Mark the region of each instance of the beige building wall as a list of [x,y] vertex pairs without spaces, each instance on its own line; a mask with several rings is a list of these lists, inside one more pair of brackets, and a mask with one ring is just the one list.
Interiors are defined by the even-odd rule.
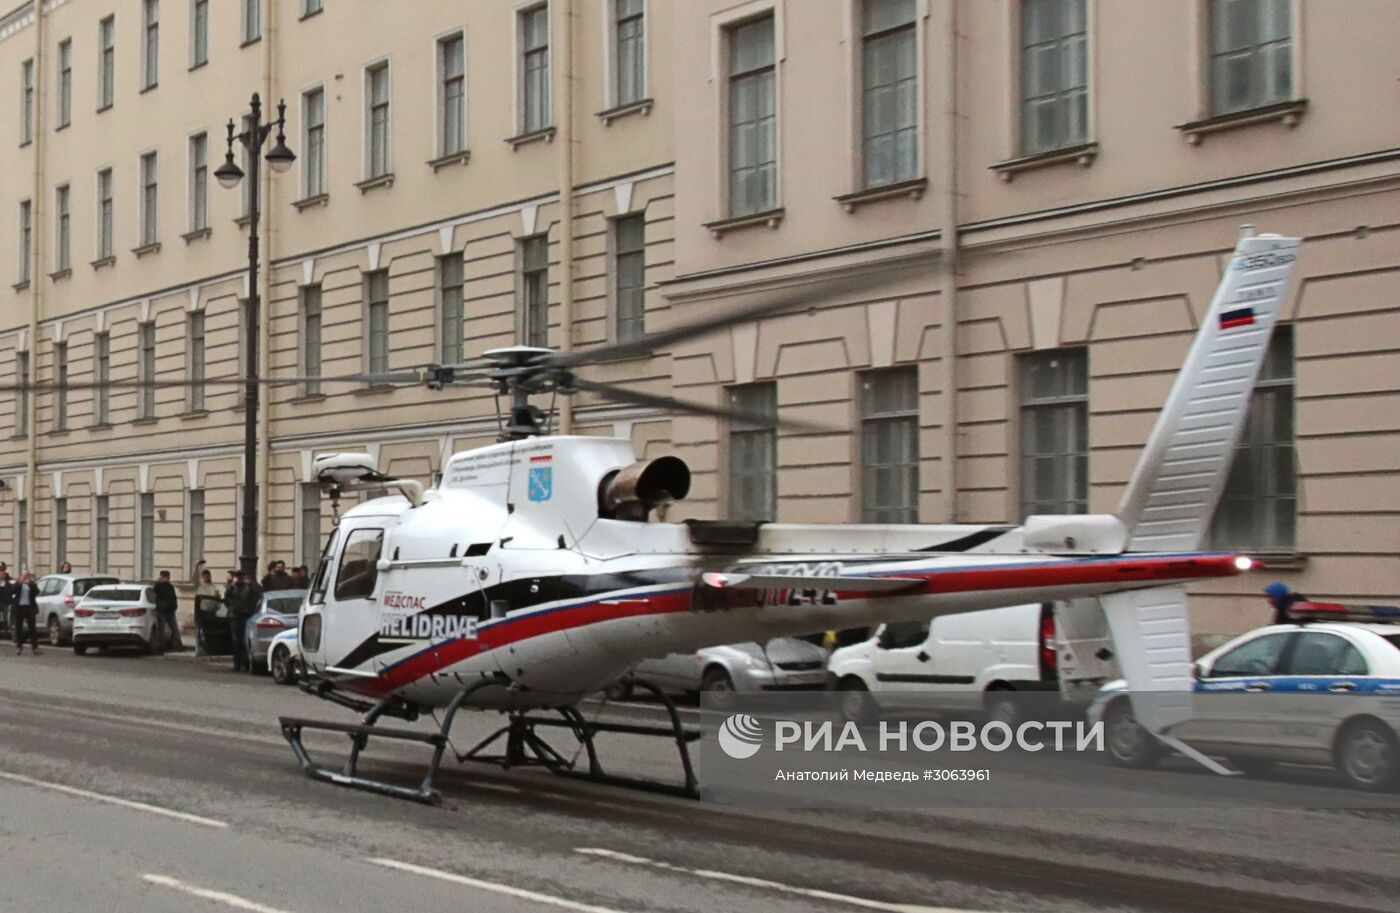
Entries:
[[[1209,0],[1151,5],[1085,0],[1087,126],[1081,142],[1027,156],[1019,126],[1022,5],[1018,0],[914,0],[916,165],[909,180],[862,191],[863,4],[857,0],[645,0],[645,103],[613,112],[612,0],[553,0],[549,3],[552,129],[521,137],[518,17],[531,3],[391,4],[336,0],[306,17],[300,0],[263,0],[262,39],[243,45],[238,2],[210,2],[209,63],[190,69],[191,2],[161,0],[159,85],[141,91],[141,4],[62,0],[0,16],[0,108],[20,108],[22,61],[37,62],[35,141],[21,146],[18,110],[0,118],[0,272],[0,378],[14,378],[23,351],[37,380],[53,379],[57,344],[65,344],[71,381],[94,379],[96,334],[109,334],[112,379],[136,379],[138,325],[154,322],[159,377],[185,377],[191,312],[205,313],[207,376],[237,377],[247,237],[239,192],[208,184],[209,231],[191,231],[189,136],[207,131],[210,171],[223,160],[223,123],[244,113],[250,92],[288,101],[288,142],[303,160],[264,184],[263,373],[298,374],[303,350],[299,304],[307,285],[322,291],[324,374],[358,373],[366,366],[365,272],[389,271],[391,367],[415,368],[440,359],[438,257],[463,258],[467,356],[517,341],[520,238],[548,233],[551,346],[590,346],[613,335],[612,218],[646,214],[646,323],[653,328],[737,307],[774,290],[809,293],[812,306],[645,357],[596,366],[589,377],[720,404],[733,384],[774,380],[782,415],[833,429],[778,433],[778,519],[853,522],[862,517],[860,391],[864,371],[912,365],[918,377],[918,519],[1015,523],[1021,511],[1019,358],[1065,346],[1088,351],[1089,509],[1113,509],[1243,223],[1305,237],[1300,286],[1288,305],[1295,341],[1296,547],[1267,555],[1283,577],[1309,595],[1382,601],[1400,596],[1396,439],[1400,436],[1397,195],[1400,191],[1400,121],[1383,113],[1396,82],[1400,24],[1386,0],[1290,3],[1292,89],[1281,103],[1227,118],[1210,115]],[[17,558],[20,499],[28,510],[32,566],[92,563],[93,496],[110,497],[110,568],[137,573],[140,493],[156,494],[155,564],[187,578],[200,558],[217,570],[235,562],[242,437],[241,388],[211,384],[199,410],[180,387],[158,389],[153,416],[141,418],[135,389],[112,389],[107,423],[97,424],[93,390],[69,393],[67,431],[55,428],[55,395],[32,395],[29,428],[16,435],[20,396],[0,392],[0,557]],[[289,384],[263,394],[261,554],[305,562],[298,495],[314,453],[368,447],[390,471],[430,481],[450,452],[492,441],[497,423],[490,395],[326,384],[318,396]],[[775,23],[776,205],[754,218],[733,218],[727,197],[729,43],[735,27],[767,15]],[[630,436],[641,453],[677,452],[696,473],[692,496],[672,516],[717,517],[727,512],[729,446],[721,423],[579,400],[574,431]],[[466,154],[442,161],[437,143],[437,40],[459,31],[465,36]],[[1196,627],[1207,634],[1240,630],[1264,618],[1259,576],[1200,587]],[[390,66],[390,178],[366,181],[366,67]],[[306,192],[303,93],[325,91],[326,193]],[[139,253],[139,156],[159,153],[159,249]],[[97,263],[96,173],[112,168],[115,263]],[[115,14],[115,103],[98,112],[98,22]],[[56,271],[55,188],[71,187],[71,275]],[[58,45],[72,40],[72,124],[57,130]],[[32,279],[19,285],[19,200],[36,204]],[[205,554],[187,555],[187,490],[205,491]],[[53,555],[53,497],[68,500],[68,554]]]

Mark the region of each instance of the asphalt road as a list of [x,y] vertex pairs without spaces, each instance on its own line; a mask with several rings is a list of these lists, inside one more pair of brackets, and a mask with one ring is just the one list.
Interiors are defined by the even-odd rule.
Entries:
[[[744,809],[653,795],[551,776],[543,771],[448,765],[438,783],[448,799],[436,809],[314,782],[302,775],[275,724],[279,713],[352,721],[351,714],[298,692],[191,657],[75,656],[59,649],[17,658],[5,648],[0,662],[0,911],[264,911],[302,913],[393,910],[590,911],[594,913],[788,911],[1243,911],[1394,910],[1400,884],[1400,811],[1349,807],[1360,803],[1324,775],[1300,769],[1246,785],[1259,796],[1258,808],[1224,806],[1213,778],[1183,766],[1148,772],[1103,769],[1102,784],[1117,798],[1108,808],[1049,808],[1032,769],[1007,779],[1034,807],[854,810]],[[672,754],[664,745],[618,743],[613,766],[623,773],[673,778]],[[420,775],[426,749],[372,743],[373,773],[411,783]],[[494,718],[466,714],[453,736],[459,748],[489,730]],[[307,739],[317,750],[345,753],[343,736]],[[620,710],[629,718],[655,720],[654,707]],[[1283,797],[1292,807],[1265,808],[1267,797]]]

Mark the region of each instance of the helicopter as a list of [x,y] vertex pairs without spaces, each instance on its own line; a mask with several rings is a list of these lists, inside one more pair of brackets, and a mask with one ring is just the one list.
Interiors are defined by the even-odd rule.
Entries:
[[[1167,731],[1189,715],[1192,675],[1185,584],[1250,571],[1249,556],[1200,550],[1240,438],[1250,398],[1297,258],[1300,240],[1276,235],[1249,235],[1239,241],[1115,514],[1030,516],[1020,525],[782,523],[657,519],[690,491],[690,470],[674,455],[639,460],[629,439],[550,434],[552,417],[529,399],[580,395],[733,421],[752,421],[742,410],[675,400],[579,377],[579,367],[667,347],[807,303],[796,295],[623,342],[566,352],[521,346],[490,350],[475,361],[375,377],[378,382],[485,387],[510,400],[497,443],[451,455],[435,487],[386,475],[366,453],[323,453],[312,466],[337,518],[299,616],[305,691],[362,715],[356,723],[281,717],[280,727],[305,773],[318,780],[428,803],[442,801],[433,781],[449,746],[459,759],[545,767],[552,772],[698,795],[688,747],[699,734],[684,727],[672,701],[646,681],[630,681],[661,700],[669,724],[617,723],[587,717],[586,699],[628,674],[641,660],[713,645],[928,618],[1030,602],[1098,599],[1140,723],[1170,746],[1218,769]],[[680,788],[609,775],[594,737],[608,731],[660,737],[674,741],[685,777]],[[372,738],[417,742],[433,749],[426,775],[417,786],[385,782],[360,772],[358,760]],[[506,723],[465,753],[449,742],[454,716],[463,709],[501,713]],[[302,739],[307,730],[347,735],[350,758],[340,769],[316,763]],[[553,730],[569,734],[587,754],[584,768],[549,741]],[[442,711],[434,729],[382,726],[385,716],[409,721]],[[390,491],[340,513],[340,497],[354,491]]]

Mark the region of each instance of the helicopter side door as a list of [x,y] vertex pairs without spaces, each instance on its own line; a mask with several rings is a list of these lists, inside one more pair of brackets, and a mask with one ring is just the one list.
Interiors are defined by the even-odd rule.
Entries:
[[320,671],[352,671],[373,675],[369,670],[341,669],[341,665],[352,652],[376,632],[378,621],[377,594],[380,574],[379,567],[386,531],[382,524],[371,520],[345,521],[334,534],[323,558],[302,616],[300,637],[302,651],[312,669]]

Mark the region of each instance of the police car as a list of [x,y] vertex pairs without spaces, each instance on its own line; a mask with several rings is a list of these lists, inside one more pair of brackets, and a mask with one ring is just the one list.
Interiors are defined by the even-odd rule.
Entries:
[[[1400,779],[1400,607],[1298,602],[1290,610],[1291,623],[1270,625],[1241,635],[1198,660],[1192,718],[1169,729],[1169,733],[1208,755],[1222,756],[1244,773],[1262,773],[1278,762],[1330,765],[1353,787],[1370,791],[1394,788]],[[1102,687],[1090,710],[1090,720],[1104,720],[1107,751],[1117,765],[1147,768],[1170,750],[1135,721],[1124,681],[1114,681]]]

